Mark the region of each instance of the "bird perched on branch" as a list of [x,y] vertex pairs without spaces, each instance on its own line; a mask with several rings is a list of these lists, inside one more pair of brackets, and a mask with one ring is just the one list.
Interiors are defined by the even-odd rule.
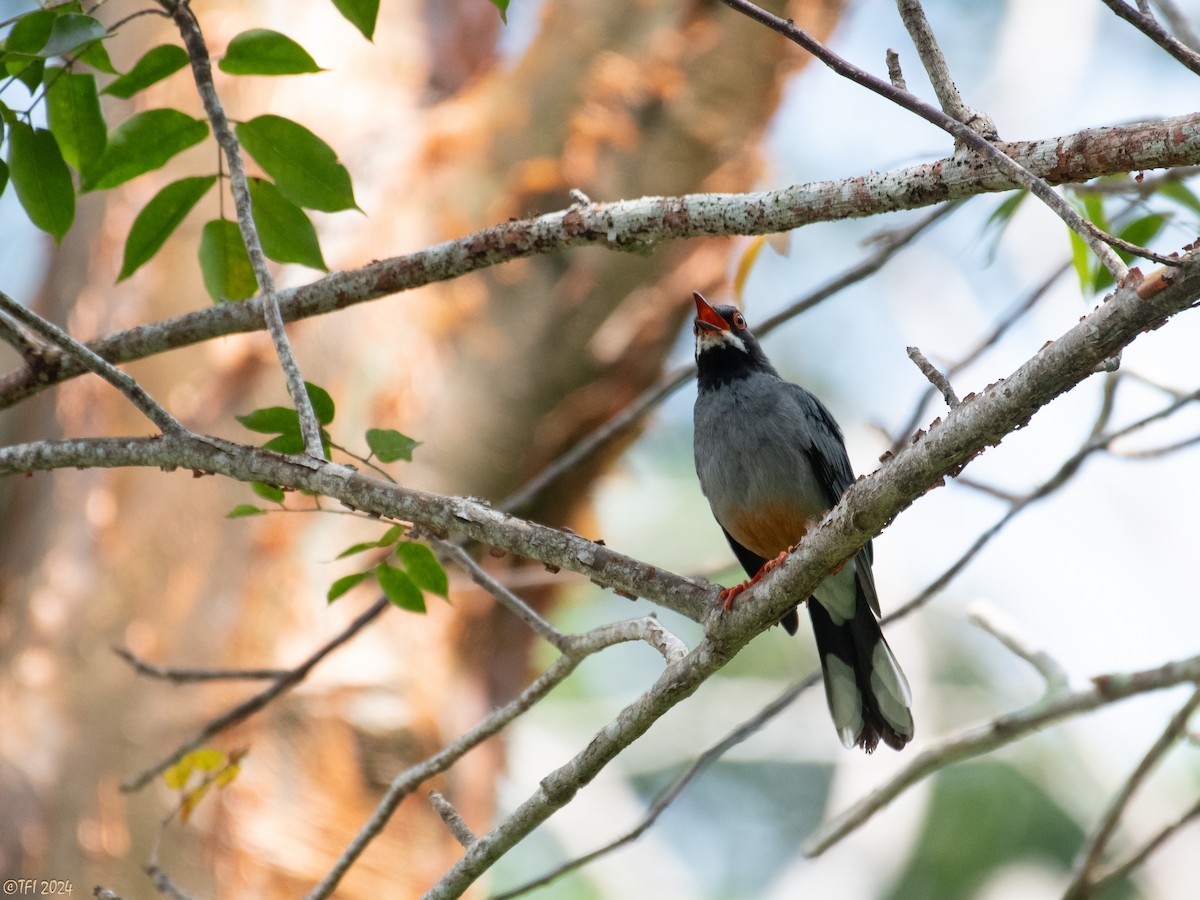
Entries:
[[[696,470],[714,515],[750,580],[721,592],[727,610],[736,596],[776,565],[837,502],[854,478],[840,429],[825,406],[810,392],[781,378],[750,331],[742,314],[732,306],[711,307],[699,293],[694,293],[698,394],[694,409]],[[910,690],[905,677],[882,634],[878,619],[880,612],[872,572],[872,548],[870,542],[825,579],[807,600],[831,715],[843,745],[873,751],[881,739],[897,751],[913,737]],[[780,622],[793,635],[798,627],[797,609],[791,608]]]

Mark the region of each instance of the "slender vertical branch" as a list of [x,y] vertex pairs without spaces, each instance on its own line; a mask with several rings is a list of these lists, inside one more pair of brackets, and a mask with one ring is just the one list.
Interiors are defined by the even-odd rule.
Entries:
[[187,0],[161,0],[175,22],[187,49],[195,82],[216,139],[222,150],[228,167],[239,227],[261,293],[264,318],[282,368],[293,404],[297,411],[307,457],[324,462],[325,458],[318,424],[299,366],[287,335],[275,288],[252,216],[249,188],[239,145],[214,87],[210,56],[198,21]]

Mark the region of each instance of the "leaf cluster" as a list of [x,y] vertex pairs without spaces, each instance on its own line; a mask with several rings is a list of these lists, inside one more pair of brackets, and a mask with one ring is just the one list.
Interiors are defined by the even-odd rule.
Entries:
[[[19,15],[0,49],[0,64],[9,78],[0,89],[0,194],[10,185],[31,222],[60,242],[74,222],[78,195],[91,191],[107,190],[164,167],[171,159],[211,137],[209,123],[172,108],[151,108],[111,124],[100,102],[102,95],[126,101],[188,66],[190,57],[181,45],[165,44],[149,49],[126,73],[115,69],[104,43],[115,34],[75,0]],[[236,137],[263,174],[249,179],[252,214],[265,256],[275,261],[328,270],[309,211],[332,212],[357,209],[350,175],[327,143],[301,124],[279,115],[264,115],[235,125]],[[154,256],[195,207],[218,186],[225,188],[226,174],[219,170],[176,179],[160,189],[138,214],[126,239],[118,281],[129,277]],[[258,288],[238,223],[225,216],[219,190],[217,215],[202,227],[198,256],[204,285],[215,302],[253,297]],[[232,38],[217,66],[224,73],[237,76],[275,76],[317,73],[324,71],[304,48],[281,32],[253,28]],[[335,0],[333,6],[368,39],[372,39],[379,0]],[[23,85],[29,96],[13,99],[16,85]]]

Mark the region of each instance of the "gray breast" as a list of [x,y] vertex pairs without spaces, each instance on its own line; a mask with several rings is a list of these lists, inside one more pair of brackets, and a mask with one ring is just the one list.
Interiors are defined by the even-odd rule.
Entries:
[[831,506],[828,487],[821,484],[812,462],[813,443],[824,444],[818,412],[805,404],[805,397],[773,374],[757,373],[699,394],[694,409],[695,428],[694,443],[696,466],[701,487],[721,525],[737,539],[739,532],[749,535],[750,525],[737,526],[759,515],[779,517],[782,510],[794,520],[816,519]]

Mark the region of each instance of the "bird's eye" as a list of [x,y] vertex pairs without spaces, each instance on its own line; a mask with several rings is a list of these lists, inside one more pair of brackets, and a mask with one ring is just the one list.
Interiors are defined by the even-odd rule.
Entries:
[[746,327],[746,323],[744,318],[741,313],[735,313],[733,319],[734,326],[740,330],[744,330]]

